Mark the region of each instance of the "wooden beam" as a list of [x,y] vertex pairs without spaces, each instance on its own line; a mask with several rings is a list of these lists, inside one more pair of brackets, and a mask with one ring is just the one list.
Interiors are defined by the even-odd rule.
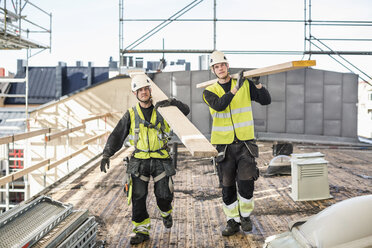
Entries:
[[0,186],[13,181],[39,168],[49,163],[50,161],[50,159],[46,159],[36,164],[26,168],[19,171],[6,176],[0,178]]
[[[209,157],[217,155],[217,151],[215,148],[205,137],[190,121],[177,107],[173,106],[158,109],[159,112],[177,135],[181,141],[189,151],[192,156],[203,157]],[[154,82],[149,78],[148,78],[151,84],[152,96],[154,104],[159,101],[169,99]],[[133,74],[130,75],[133,76]]]
[[[315,60],[303,60],[301,61],[293,61],[280,64],[261,68],[251,70],[247,71],[244,72],[244,77],[252,77],[268,75],[282,72],[294,70],[308,67],[317,65]],[[196,85],[196,88],[205,88],[214,83],[217,82],[217,79],[213,79]],[[231,77],[236,79],[238,75],[239,74],[232,74]]]
[[72,158],[88,149],[88,146],[84,146],[84,147],[73,153],[55,162],[51,163],[50,164],[50,159],[46,159],[36,164],[16,172],[6,176],[0,178],[0,186],[4,185],[13,181],[27,174],[32,172],[37,169],[42,168],[40,167],[45,166],[45,171],[47,171]]
[[93,141],[98,139],[105,135],[110,133],[111,132],[107,131],[103,133],[90,138],[83,141],[82,140],[82,145],[85,145],[92,142]]
[[0,145],[3,144],[11,143],[15,141],[21,140],[37,136],[48,133],[50,132],[50,128],[44,128],[46,129],[42,129],[28,132],[12,135],[3,137],[0,138]]
[[51,141],[51,140],[67,134],[70,133],[74,132],[81,129],[85,128],[85,124],[72,128],[68,129],[55,133],[51,134],[46,136],[46,141]]
[[83,152],[88,149],[88,146],[84,146],[84,147],[69,155],[64,157],[63,158],[59,160],[49,164],[50,165],[45,166],[45,171],[47,171],[63,163],[77,155]]
[[98,115],[84,119],[81,120],[81,121],[83,124],[89,121],[102,118],[107,117],[109,117],[113,114],[111,113],[107,113],[99,115]]

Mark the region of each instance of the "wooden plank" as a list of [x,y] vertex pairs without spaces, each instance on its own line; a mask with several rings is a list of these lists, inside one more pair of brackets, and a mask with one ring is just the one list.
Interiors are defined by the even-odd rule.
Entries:
[[[246,71],[244,73],[244,77],[252,77],[268,75],[282,72],[294,70],[308,67],[317,65],[315,60],[302,60],[300,61],[293,61],[275,65]],[[218,79],[213,79],[196,85],[196,88],[205,88],[210,85],[216,82],[217,80]],[[239,74],[232,74],[231,77],[236,79],[238,75]]]
[[16,141],[33,137],[48,133],[50,133],[50,128],[44,128],[46,129],[42,129],[28,132],[14,135],[14,141]]
[[[168,123],[184,145],[188,149],[192,156],[203,157],[209,157],[217,155],[217,151],[215,148],[205,137],[190,121],[176,106],[170,106],[165,108],[159,108],[158,111]],[[149,78],[148,79],[150,80],[152,92],[152,97],[154,104],[159,101],[169,99],[154,82]],[[130,75],[133,76],[133,74]]]
[[89,121],[98,119],[106,117],[109,117],[113,114],[111,113],[107,113],[99,115],[98,115],[84,119],[81,120],[81,121],[83,124]]
[[13,135],[9,136],[1,137],[0,140],[0,144],[5,144],[12,143],[13,141]]
[[81,153],[87,150],[88,148],[88,146],[84,146],[84,147],[80,149],[75,152],[70,154],[71,155],[66,156],[61,159],[46,166],[45,167],[45,171],[47,171],[51,169],[56,167],[57,166]]
[[90,138],[83,141],[82,140],[82,145],[87,145],[85,144],[91,143],[91,142],[96,140],[109,133],[111,132],[107,131],[103,133]]
[[52,134],[46,136],[46,141],[51,141],[51,140],[67,134],[74,132],[83,128],[85,128],[85,124],[72,128],[68,129]]
[[1,77],[0,79],[0,83],[24,83],[26,82],[26,78],[13,78]]
[[13,181],[39,168],[49,163],[50,161],[50,159],[46,159],[36,164],[26,168],[19,171],[6,176],[0,178],[0,186]]
[[27,132],[19,134],[12,135],[0,138],[0,145],[3,144],[11,143],[12,142],[29,138],[41,135],[50,132],[50,129],[48,128],[44,128],[46,129],[43,129]]

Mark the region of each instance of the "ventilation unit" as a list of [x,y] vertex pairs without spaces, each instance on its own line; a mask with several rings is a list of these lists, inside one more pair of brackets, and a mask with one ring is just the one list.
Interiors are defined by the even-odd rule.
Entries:
[[317,153],[297,154],[292,154],[291,165],[292,185],[292,189],[291,196],[293,200],[298,201],[318,200],[323,199],[331,198],[329,190],[328,175],[328,171],[327,166],[329,162],[324,159],[324,155],[318,152]]

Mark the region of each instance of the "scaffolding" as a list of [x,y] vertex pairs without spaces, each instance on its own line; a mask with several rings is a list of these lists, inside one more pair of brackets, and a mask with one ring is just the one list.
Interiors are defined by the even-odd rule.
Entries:
[[[0,82],[1,88],[6,90],[0,92],[0,98],[13,97],[21,97],[25,98],[25,130],[29,131],[28,119],[29,117],[28,94],[29,90],[29,70],[28,66],[30,58],[48,49],[51,49],[51,38],[52,14],[47,12],[36,5],[27,0],[0,0],[0,50],[26,50],[26,72],[24,78],[19,78],[1,77]],[[23,144],[17,144],[13,141],[2,145],[1,153],[2,157],[0,172],[0,176],[6,176],[13,172],[19,171],[26,167],[28,156],[28,143],[27,139]],[[15,206],[15,204],[28,198],[28,179],[26,175],[11,186],[10,188],[8,184],[4,187],[0,187],[0,208],[8,209]],[[25,83],[25,90],[24,94],[10,94],[9,92],[11,83]],[[14,203],[10,202],[10,194],[16,194]],[[48,41],[47,46],[38,40],[43,39]],[[36,49],[37,51],[33,55],[31,51]],[[43,24],[41,24],[41,20],[44,20]],[[2,201],[5,197],[5,203]]]
[[[372,55],[372,51],[352,51],[334,50],[325,42],[330,41],[365,42],[372,42],[371,38],[349,38],[315,37],[312,30],[314,26],[321,26],[336,27],[334,26],[349,27],[356,26],[368,28],[372,27],[372,21],[322,20],[312,20],[312,0],[304,0],[304,20],[286,19],[229,19],[217,18],[216,12],[217,8],[217,0],[213,0],[213,18],[193,19],[181,19],[180,17],[204,1],[202,0],[195,0],[168,18],[164,19],[137,18],[135,19],[125,18],[124,11],[124,0],[119,0],[119,32],[119,47],[120,66],[124,66],[122,62],[125,54],[129,54],[140,53],[144,54],[149,53],[178,53],[183,54],[187,53],[208,54],[216,49],[216,30],[217,23],[226,22],[234,23],[239,22],[264,23],[303,23],[304,27],[304,46],[303,50],[297,50],[293,51],[285,50],[231,50],[227,49],[222,51],[227,54],[252,54],[287,55],[303,55],[303,59],[307,54],[310,60],[311,55],[327,55],[349,71],[353,73],[357,73],[362,80],[367,81],[372,80],[371,76],[353,64],[341,55],[349,55],[368,56]],[[213,22],[213,49],[200,50],[184,49],[134,49],[167,26],[173,22]],[[124,23],[130,22],[161,22],[158,25],[128,45],[124,47]]]

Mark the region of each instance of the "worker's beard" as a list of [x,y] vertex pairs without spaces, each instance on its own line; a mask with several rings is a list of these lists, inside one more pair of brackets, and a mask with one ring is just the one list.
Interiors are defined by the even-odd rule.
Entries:
[[136,94],[138,101],[139,101],[143,103],[148,104],[151,102],[152,102],[152,95],[150,94],[149,98],[146,100],[145,101],[140,99],[138,96],[138,92],[137,95]]

